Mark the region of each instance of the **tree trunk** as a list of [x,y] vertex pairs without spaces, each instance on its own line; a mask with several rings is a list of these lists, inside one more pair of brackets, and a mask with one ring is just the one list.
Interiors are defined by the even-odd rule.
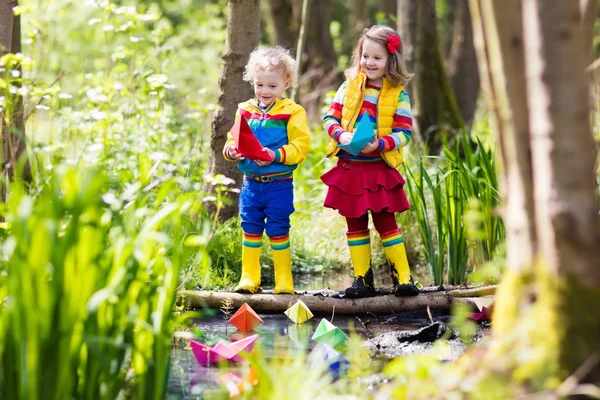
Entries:
[[[397,0],[397,30],[401,37],[404,58],[406,66],[409,72],[414,72],[415,68],[416,53],[415,50],[417,43],[417,28],[418,2],[411,0]],[[409,82],[406,88],[407,92],[412,100],[414,89],[414,84]]]
[[583,26],[584,36],[583,44],[585,51],[587,51],[589,55],[588,64],[593,61],[593,52],[594,32],[597,16],[598,0],[579,0],[580,6],[581,22]]
[[295,18],[294,8],[291,0],[269,0],[267,3],[270,9],[271,19],[274,23],[275,37],[274,43],[290,49],[295,52],[296,43],[299,29],[299,19]]
[[[230,0],[228,4],[228,12],[227,33],[219,83],[220,88],[218,102],[221,109],[214,114],[212,123],[211,152],[208,163],[207,172],[208,176],[224,175],[235,180],[239,188],[242,180],[241,174],[237,169],[237,164],[224,159],[222,152],[228,132],[233,125],[238,103],[253,97],[252,85],[242,79],[244,69],[251,51],[258,46],[260,27],[259,0]],[[224,206],[219,215],[224,220],[236,215],[238,211],[237,202],[238,194],[231,192],[230,196],[231,204]],[[210,183],[206,183],[204,188],[205,192],[213,192],[214,188]],[[214,206],[208,205],[209,210],[214,211]]]
[[[590,356],[600,352],[600,314],[594,311],[600,302],[600,224],[595,196],[595,148],[589,123],[588,82],[585,72],[587,56],[585,30],[580,22],[577,2],[544,2],[540,0],[513,0],[501,4],[484,0],[470,0],[474,31],[484,86],[495,100],[494,109],[505,167],[507,254],[507,270],[498,291],[494,323],[494,341],[497,346],[514,346],[509,337],[517,334],[529,338],[523,345],[535,348],[525,350],[540,355],[528,371],[541,370],[552,379],[563,380],[583,364]],[[599,379],[597,367],[594,376],[582,376],[583,380]]]
[[445,138],[452,138],[457,134],[459,129],[464,125],[457,104],[456,99],[449,81],[439,48],[436,19],[435,0],[425,0],[418,2],[417,24],[416,61],[414,67],[414,79],[413,99],[412,103],[415,105],[413,113],[418,122],[422,137],[428,145],[430,154],[438,154]]
[[[2,133],[2,170],[3,182],[11,180],[20,167],[22,168],[21,177],[27,182],[31,181],[31,170],[27,155],[25,129],[23,96],[15,96],[14,100],[16,101],[15,107],[7,114],[5,109],[0,113]],[[0,3],[0,56],[10,53],[21,53],[21,31],[20,16],[15,16],[13,10],[18,4],[18,0],[5,0]],[[6,197],[6,184],[2,183],[0,194],[0,201],[5,201]],[[20,70],[20,66],[16,66],[14,69]]]
[[371,24],[369,5],[369,1],[365,0],[348,0],[347,3],[348,7],[350,27],[351,35],[351,39],[352,43],[356,43],[365,28],[368,28]]
[[393,18],[397,17],[397,0],[376,0],[376,9],[377,13],[384,14],[385,18],[386,24],[393,27]]
[[343,76],[337,66],[338,60],[330,30],[330,26],[333,16],[334,2],[328,1],[312,1],[309,13],[310,24],[306,40],[306,49],[303,55],[305,68],[301,71],[300,84],[300,95],[301,103],[305,109],[309,120],[313,121],[320,120],[321,114],[322,98],[328,91],[336,90],[343,80]]
[[565,378],[577,368],[592,354],[600,352],[600,313],[594,311],[600,302],[600,227],[595,192],[595,145],[591,131],[588,96],[589,90],[585,69],[589,54],[577,2],[544,2],[540,0],[527,0],[523,2],[524,25],[529,28],[529,34],[525,36],[526,71],[532,147],[535,215],[540,263],[540,277],[539,312],[547,326],[555,334],[539,338],[540,345],[555,352],[558,376]]
[[471,17],[468,0],[457,0],[452,31],[453,31],[448,64],[448,74],[457,102],[462,118],[468,130],[473,120],[478,98],[480,82],[479,74],[473,41],[473,37]]
[[[521,0],[511,0],[501,4],[482,0],[472,0],[470,5],[473,24],[474,41],[477,52],[482,80],[495,128],[503,164],[502,191],[504,195],[504,214],[507,256],[503,284],[498,292],[506,295],[499,295],[495,308],[499,317],[494,320],[495,331],[502,335],[511,330],[514,325],[518,306],[520,302],[517,291],[521,276],[531,272],[525,270],[532,265],[536,248],[533,200],[533,186],[530,153],[531,153],[527,109],[527,93],[523,71],[525,70]],[[503,34],[499,35],[498,27],[502,27]]]

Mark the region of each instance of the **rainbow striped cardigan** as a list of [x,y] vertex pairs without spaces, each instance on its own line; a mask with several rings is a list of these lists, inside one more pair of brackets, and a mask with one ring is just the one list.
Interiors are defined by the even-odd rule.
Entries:
[[[238,168],[246,174],[261,175],[280,175],[287,172],[291,173],[307,156],[310,144],[310,135],[306,113],[303,108],[290,99],[278,98],[264,111],[259,108],[257,99],[252,99],[239,104],[236,116],[236,120],[242,116],[244,116],[256,137],[264,146],[274,151],[276,155],[276,159],[272,164],[262,167],[254,162],[247,159],[238,162]],[[228,132],[228,139],[224,145],[223,154],[226,160],[236,161],[229,156],[229,148],[235,145],[231,132]]]

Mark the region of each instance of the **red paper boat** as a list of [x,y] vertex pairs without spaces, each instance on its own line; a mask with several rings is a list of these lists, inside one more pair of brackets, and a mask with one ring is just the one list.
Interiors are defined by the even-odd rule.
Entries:
[[489,307],[491,308],[487,308],[484,306],[482,307],[481,312],[475,312],[471,314],[470,319],[480,322],[488,321],[488,322],[492,320],[493,305]]
[[238,330],[246,332],[251,331],[263,322],[256,312],[246,303],[244,303],[233,316],[229,319],[229,323],[235,326]]
[[223,361],[238,362],[244,359],[240,356],[240,352],[250,353],[259,335],[255,334],[253,335],[238,341],[231,343],[221,340],[212,348],[209,346],[193,340],[189,340],[194,356],[199,364],[205,366]]
[[253,133],[245,117],[240,115],[240,118],[236,120],[231,130],[232,135],[238,150],[243,156],[253,161],[260,160],[267,161],[271,161],[272,159],[267,152],[262,150],[264,147]]

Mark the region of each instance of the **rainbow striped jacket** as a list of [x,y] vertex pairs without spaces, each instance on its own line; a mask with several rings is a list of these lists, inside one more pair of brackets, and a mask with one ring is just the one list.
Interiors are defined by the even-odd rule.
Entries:
[[[252,99],[239,104],[236,114],[236,121],[242,114],[246,119],[253,132],[262,145],[274,151],[276,155],[276,159],[272,164],[262,167],[252,161],[246,159],[239,162],[237,167],[244,173],[259,175],[270,175],[293,171],[307,156],[310,144],[310,134],[305,109],[290,99],[278,98],[264,111],[259,108],[257,99]],[[228,153],[229,148],[235,145],[230,131],[223,150],[224,159],[235,161]]]

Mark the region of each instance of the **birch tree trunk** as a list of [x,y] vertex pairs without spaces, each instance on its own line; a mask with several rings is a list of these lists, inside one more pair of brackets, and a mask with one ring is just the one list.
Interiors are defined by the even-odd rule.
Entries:
[[[228,0],[228,16],[226,41],[219,82],[220,88],[218,102],[221,109],[214,114],[212,123],[211,152],[208,163],[207,174],[213,176],[220,174],[224,175],[235,180],[238,188],[241,184],[242,177],[235,162],[226,161],[221,153],[226,140],[226,136],[233,124],[238,103],[253,97],[252,86],[242,78],[245,66],[251,51],[258,46],[260,26],[259,0]],[[238,211],[237,200],[239,194],[231,192],[230,196],[231,204],[225,206],[220,212],[220,217],[224,220],[236,215]],[[204,187],[205,192],[212,192],[215,188],[208,182]],[[214,212],[214,207],[208,206]]]
[[[21,167],[21,177],[26,181],[31,181],[31,172],[27,154],[26,143],[23,98],[18,95],[14,109],[11,110],[10,114],[6,114],[6,110],[0,111],[0,115],[2,136],[2,153],[1,157],[3,182],[1,185],[0,196],[0,201],[4,201],[6,197],[6,182],[12,179]],[[13,11],[14,7],[18,6],[18,0],[5,0],[0,2],[0,56],[10,53],[21,53],[21,31],[20,16],[15,16]]]
[[523,5],[523,22],[529,31],[525,38],[526,69],[531,138],[535,213],[540,264],[539,316],[554,334],[539,338],[542,346],[556,351],[557,375],[564,378],[576,369],[592,354],[600,352],[600,313],[594,311],[600,303],[600,226],[595,195],[595,144],[591,133],[588,97],[589,89],[585,67],[589,57],[577,2],[544,2],[540,0],[524,0]]
[[[471,10],[482,79],[493,105],[498,137],[505,167],[503,191],[506,195],[507,268],[497,294],[494,323],[494,340],[497,345],[502,343],[518,329],[527,329],[525,343],[540,356],[535,365],[553,378],[563,380],[583,364],[591,356],[600,354],[600,314],[595,311],[600,301],[600,224],[595,196],[595,145],[591,134],[588,101],[588,81],[585,70],[588,53],[585,46],[586,38],[577,2],[545,2],[541,0],[514,0],[501,3],[484,0],[471,0]],[[599,379],[596,367],[596,375],[584,375],[583,380]]]

